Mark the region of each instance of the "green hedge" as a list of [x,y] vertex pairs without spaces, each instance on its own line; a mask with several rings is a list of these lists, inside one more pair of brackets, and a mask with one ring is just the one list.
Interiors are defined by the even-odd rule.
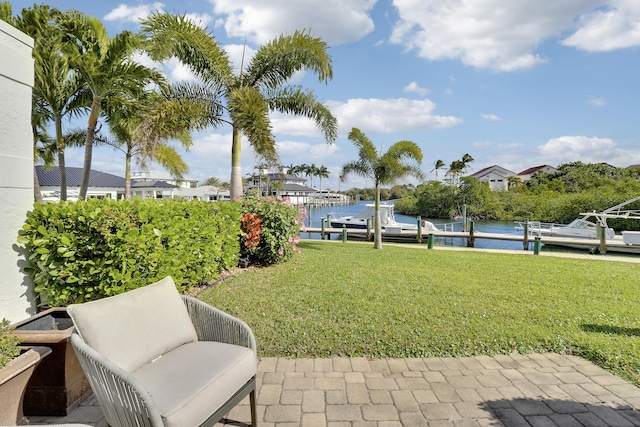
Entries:
[[93,199],[86,202],[62,202],[58,204],[36,204],[29,214],[17,240],[28,252],[28,265],[25,269],[32,278],[41,304],[60,306],[103,298],[143,286],[171,274],[181,291],[217,278],[220,272],[237,265],[240,251],[240,214],[243,206],[238,202],[224,203],[148,200],[118,201]]

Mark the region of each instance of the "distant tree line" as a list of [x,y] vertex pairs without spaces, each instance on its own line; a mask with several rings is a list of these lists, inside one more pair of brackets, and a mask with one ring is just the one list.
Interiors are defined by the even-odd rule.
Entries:
[[[430,181],[420,185],[400,200],[395,203],[397,212],[409,215],[419,215],[430,218],[453,218],[461,215],[464,206],[468,217],[477,219],[498,220],[536,220],[547,222],[569,223],[583,212],[601,211],[640,195],[639,169],[618,168],[605,164],[585,164],[581,162],[573,162],[560,165],[557,172],[552,174],[540,172],[527,181],[512,178],[509,191],[492,191],[487,184],[483,183],[472,177],[461,177],[457,186],[436,181]],[[639,221],[628,221],[616,219],[608,221],[610,226],[615,228],[640,229]]]

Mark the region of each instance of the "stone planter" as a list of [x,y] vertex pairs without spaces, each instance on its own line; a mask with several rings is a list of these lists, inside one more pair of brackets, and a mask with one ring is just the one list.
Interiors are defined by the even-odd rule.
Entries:
[[2,402],[2,409],[0,412],[0,425],[28,425],[28,420],[24,417],[23,408],[23,400],[27,384],[37,366],[43,358],[51,353],[50,349],[46,347],[34,347],[24,349],[21,355],[14,359],[7,365],[0,369],[0,402]]
[[70,336],[74,329],[73,323],[65,308],[51,308],[16,324],[12,325],[15,329],[12,333],[21,339],[22,345],[37,346],[45,346],[51,348],[52,352],[35,370],[25,392],[24,403],[24,415],[47,415],[64,416],[69,414],[86,396],[90,391],[90,387],[75,353],[71,345]]

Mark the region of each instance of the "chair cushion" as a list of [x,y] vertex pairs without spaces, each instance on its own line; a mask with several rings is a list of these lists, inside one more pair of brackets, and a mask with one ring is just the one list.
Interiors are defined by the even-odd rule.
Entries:
[[197,334],[184,304],[171,277],[166,277],[158,282],[118,295],[91,302],[68,306],[68,312],[73,320],[77,331],[86,343],[129,374],[141,366],[183,344],[197,341]]
[[180,346],[133,372],[132,376],[139,380],[153,397],[167,427],[197,426],[201,424],[218,409],[255,375],[257,370],[257,360],[254,351],[245,347],[223,343],[199,341]]

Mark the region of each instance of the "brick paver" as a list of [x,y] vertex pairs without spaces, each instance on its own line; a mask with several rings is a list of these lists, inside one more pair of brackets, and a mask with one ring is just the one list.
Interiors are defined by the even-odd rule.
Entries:
[[[555,427],[608,426],[640,427],[640,389],[581,358],[550,354],[485,356],[465,358],[385,359],[350,358],[310,359],[262,358],[258,367],[258,421],[261,426],[274,427],[300,426],[305,427],[328,426],[332,427],[455,426]],[[93,426],[106,427],[94,397],[90,397],[67,417],[30,417],[31,424],[60,424],[83,423]],[[247,398],[229,413],[227,421],[218,425],[247,426],[250,418]]]

